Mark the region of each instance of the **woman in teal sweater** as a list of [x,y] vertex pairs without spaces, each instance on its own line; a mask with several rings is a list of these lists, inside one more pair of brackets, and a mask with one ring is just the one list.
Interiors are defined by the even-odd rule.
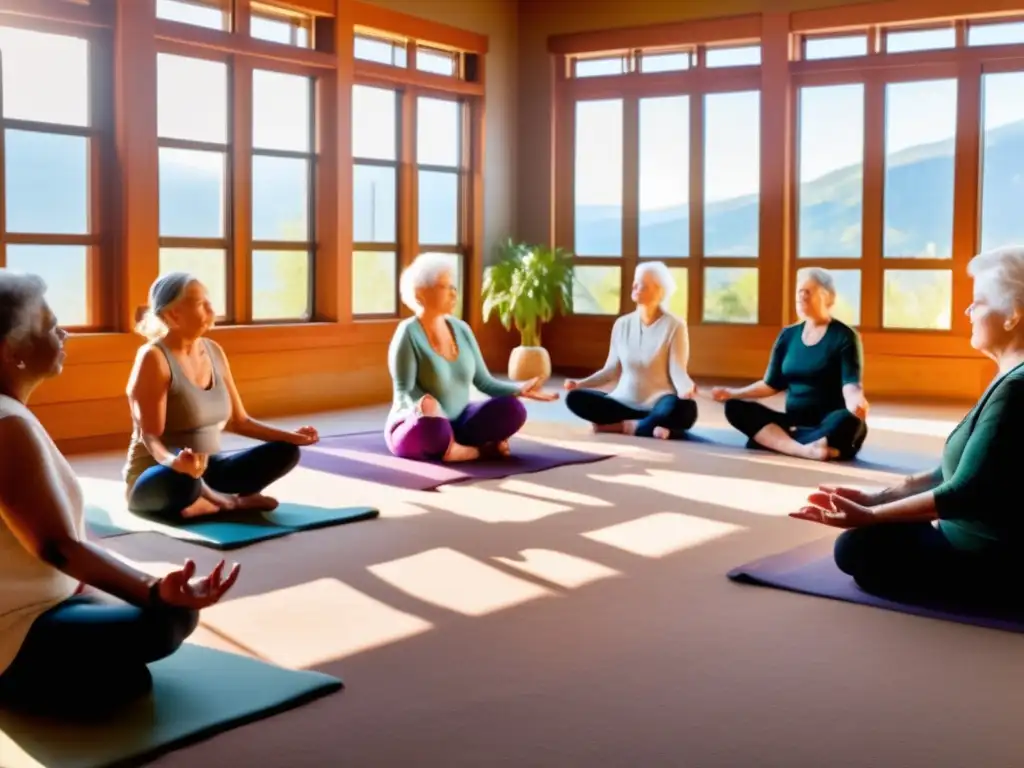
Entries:
[[1019,508],[1020,438],[1024,429],[1024,246],[988,252],[973,258],[968,271],[974,279],[974,299],[967,311],[972,325],[971,345],[997,363],[998,375],[974,407],[947,438],[940,467],[875,494],[852,488],[824,486],[809,497],[809,505],[791,516],[849,530],[839,536],[835,546],[836,564],[866,590],[894,598],[917,600],[937,599],[959,601],[1000,600],[1008,577],[1016,573],[1024,543],[1024,519]]
[[[398,457],[420,460],[468,461],[484,455],[508,455],[508,439],[524,426],[527,413],[519,397],[550,402],[558,396],[540,391],[541,379],[534,379],[523,385],[498,381],[490,375],[470,326],[452,315],[458,296],[450,263],[443,257],[424,253],[401,274],[400,289],[403,301],[416,315],[399,323],[389,348],[389,369],[394,383],[393,405],[384,433],[390,451]],[[471,385],[490,397],[486,401],[470,403]]]

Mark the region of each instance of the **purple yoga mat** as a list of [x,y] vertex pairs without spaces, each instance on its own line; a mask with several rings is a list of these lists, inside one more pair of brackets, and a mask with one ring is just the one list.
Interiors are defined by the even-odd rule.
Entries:
[[541,471],[560,466],[594,462],[611,457],[610,455],[577,451],[521,438],[513,438],[510,443],[512,455],[507,458],[450,464],[415,461],[395,457],[388,451],[382,431],[375,431],[322,438],[316,445],[303,448],[299,464],[312,469],[413,490],[433,490],[442,485],[470,480],[498,479],[514,475]]
[[851,577],[839,570],[832,557],[834,538],[830,537],[744,565],[729,572],[727,577],[737,582],[775,588],[895,611],[917,616],[1019,633],[1024,633],[1024,615],[997,615],[938,605],[912,604],[892,601],[869,594],[858,587]]

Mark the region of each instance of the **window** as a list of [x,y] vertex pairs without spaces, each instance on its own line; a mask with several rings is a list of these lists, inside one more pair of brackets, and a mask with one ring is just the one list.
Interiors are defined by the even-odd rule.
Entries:
[[623,190],[623,103],[621,99],[611,100],[581,101],[576,104],[575,151],[575,254],[585,256],[622,256]]
[[760,175],[760,93],[756,91],[708,94],[705,98],[704,185],[704,256],[709,257],[741,256],[752,257],[758,256]]
[[616,315],[620,314],[621,278],[621,266],[600,266],[578,265],[574,267],[574,285],[573,290],[574,314],[589,315]]
[[621,75],[629,71],[629,58],[625,56],[617,56],[615,57],[607,57],[587,59],[577,59],[575,63],[575,77],[580,78]]
[[952,284],[952,270],[911,270],[891,269],[884,272],[883,327],[891,329],[909,329],[948,330],[951,326]]
[[886,31],[885,36],[885,52],[890,53],[896,53],[953,48],[956,47],[956,30],[951,26],[945,28],[935,29],[900,31]]
[[1014,22],[990,23],[980,23],[971,22],[968,31],[968,46],[979,46],[1019,44],[1024,43],[1024,20]]
[[417,48],[416,59],[416,68],[420,71],[450,77],[459,76],[459,55],[455,52],[433,49],[421,46]]
[[703,321],[711,323],[757,324],[758,320],[758,271],[756,267],[733,268],[729,267],[709,267],[704,270],[704,302]]
[[253,38],[276,43],[304,48],[312,47],[312,22],[308,17],[298,14],[292,14],[268,6],[264,6],[253,3],[251,7],[250,26],[250,33]]
[[395,90],[356,85],[353,90],[352,126],[354,166],[353,189],[353,259],[352,310],[354,315],[393,315],[397,312],[398,276],[398,170],[399,166],[398,109],[398,95]]
[[850,326],[859,326],[861,322],[861,279],[862,275],[861,270],[829,269],[835,283],[836,295],[832,310],[833,316]]
[[156,13],[158,18],[221,31],[229,30],[230,18],[225,9],[228,5],[222,0],[156,0]]
[[683,52],[642,52],[640,60],[640,72],[645,73],[654,73],[686,70],[691,68],[693,54],[687,50]]
[[1024,98],[1024,71],[983,75],[982,94],[983,146],[981,187],[980,238],[982,252],[997,247],[1024,243]]
[[689,186],[690,180],[690,121],[689,96],[641,98],[639,109],[639,256],[644,257],[689,256],[690,234]]
[[0,48],[3,58],[2,113],[4,150],[4,226],[0,264],[13,271],[37,273],[48,283],[47,299],[66,327],[82,327],[98,325],[101,307],[92,306],[89,299],[95,279],[92,267],[101,258],[98,201],[92,198],[94,164],[98,149],[93,119],[90,78],[90,42],[82,38],[0,26]]
[[354,55],[356,59],[402,68],[408,67],[408,62],[407,50],[405,41],[399,41],[360,34],[356,34],[354,40]]
[[761,64],[761,45],[750,45],[752,46],[734,47],[708,48],[706,52],[705,63],[708,68],[747,66],[756,66]]
[[804,60],[820,60],[864,56],[868,54],[868,40],[866,34],[833,36],[815,38],[807,38],[804,42]]

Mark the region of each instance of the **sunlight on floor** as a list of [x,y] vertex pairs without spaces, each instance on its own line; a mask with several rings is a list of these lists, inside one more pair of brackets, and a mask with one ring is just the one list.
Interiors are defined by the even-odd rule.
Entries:
[[569,506],[484,488],[476,485],[451,485],[442,487],[423,502],[462,517],[488,523],[530,523],[557,514],[571,511],[573,507]]
[[871,430],[889,431],[912,435],[932,436],[945,439],[955,429],[959,422],[954,420],[943,419],[913,418],[881,416],[868,416],[868,425]]
[[422,601],[468,616],[482,616],[539,598],[554,595],[550,590],[514,577],[452,549],[439,548],[408,557],[372,566],[368,570],[385,582]]
[[708,542],[746,529],[740,526],[673,512],[661,512],[631,521],[582,534],[586,538],[638,555],[653,558],[660,558],[679,551],[696,547]]
[[539,549],[529,549],[519,552],[519,560],[511,558],[495,557],[495,561],[567,589],[573,589],[602,579],[622,575],[619,571],[586,559],[551,550]]
[[[713,452],[708,451],[705,455],[713,458],[752,464],[818,472],[861,480],[865,484],[879,484],[888,485],[894,477],[903,477],[906,472],[874,470],[837,462],[819,462],[791,457],[771,455],[757,455],[752,452],[745,453]],[[822,482],[827,482],[827,478],[822,478]]]
[[612,503],[593,496],[518,479],[510,479],[500,482],[500,490],[521,494],[526,496],[558,501],[579,506],[601,507],[605,508],[613,506]]

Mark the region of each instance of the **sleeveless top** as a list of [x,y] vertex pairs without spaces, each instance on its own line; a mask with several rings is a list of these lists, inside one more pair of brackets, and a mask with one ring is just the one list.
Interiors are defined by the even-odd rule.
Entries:
[[[154,344],[167,358],[170,373],[167,396],[164,432],[159,438],[171,452],[189,448],[199,454],[211,455],[219,452],[221,433],[231,415],[231,402],[229,393],[223,379],[223,361],[218,348],[203,339],[213,370],[211,385],[206,389],[199,388],[184,373],[174,355],[159,341]],[[126,464],[123,471],[124,478],[129,490],[143,472],[157,464],[142,440],[142,432],[138,424],[134,424]]]
[[[0,675],[6,670],[18,653],[33,622],[42,614],[73,595],[79,587],[78,582],[35,556],[24,548],[0,516]],[[30,423],[40,436],[44,447],[42,460],[47,466],[49,476],[68,501],[69,522],[78,539],[85,539],[83,493],[74,472],[42,426],[28,408],[15,399],[0,395],[0,419],[19,417]]]

